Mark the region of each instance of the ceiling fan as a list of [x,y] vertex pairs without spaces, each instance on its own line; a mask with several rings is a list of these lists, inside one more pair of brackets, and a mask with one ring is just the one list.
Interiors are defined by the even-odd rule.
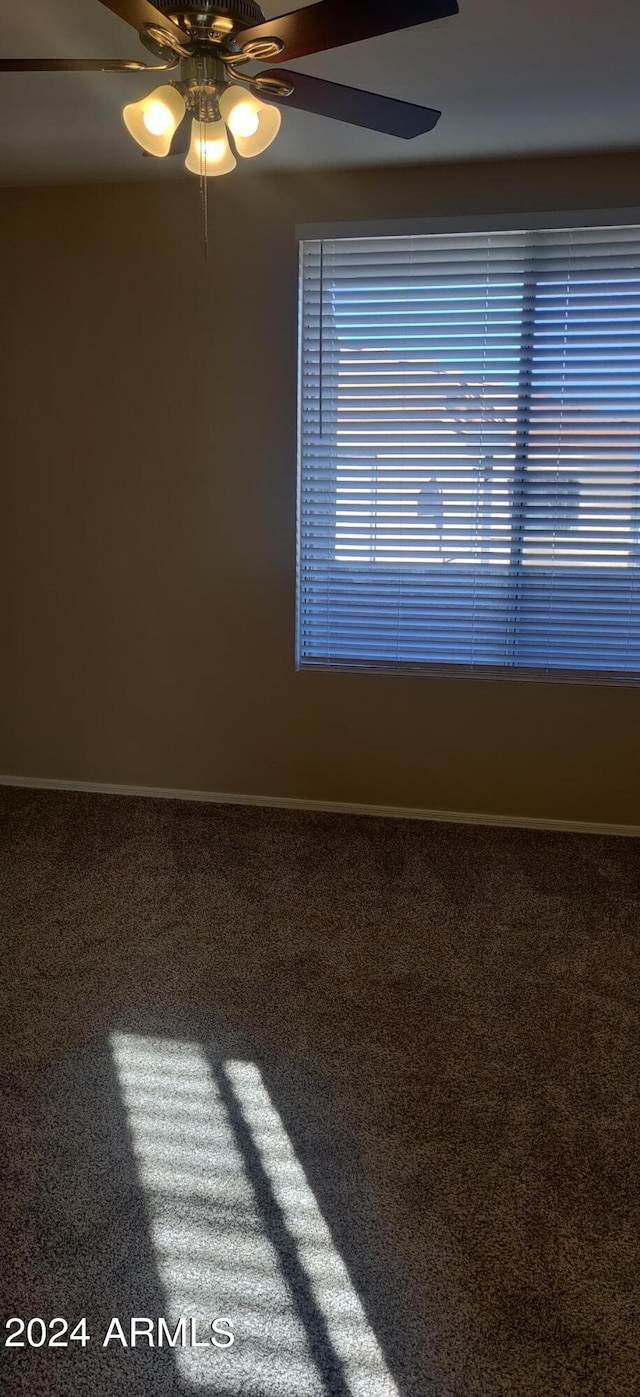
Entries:
[[[280,68],[248,73],[245,65],[292,60],[457,14],[458,0],[322,0],[268,22],[255,0],[100,0],[106,7],[136,29],[144,46],[157,61],[153,63],[119,60],[0,59],[0,72],[47,71],[168,72],[181,68],[179,81],[164,84],[137,103],[125,107],[123,115],[127,129],[146,154],[159,157],[186,152],[186,168],[202,177],[225,174],[236,166],[236,154],[248,159],[263,152],[277,136],[281,120],[279,108],[288,106],[408,140],[434,129],[441,112]],[[191,124],[182,120],[190,112]]]

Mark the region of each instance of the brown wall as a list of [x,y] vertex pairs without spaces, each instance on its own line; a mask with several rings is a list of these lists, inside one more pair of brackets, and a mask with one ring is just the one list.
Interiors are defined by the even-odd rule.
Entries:
[[2,414],[0,631],[3,677],[0,699],[0,773],[519,815],[640,824],[639,694],[636,689],[293,671],[296,441],[296,222],[612,207],[634,204],[640,188],[640,154],[604,157],[290,177],[238,176],[212,186],[210,261],[202,261],[197,182],[6,192],[0,197],[2,274]]

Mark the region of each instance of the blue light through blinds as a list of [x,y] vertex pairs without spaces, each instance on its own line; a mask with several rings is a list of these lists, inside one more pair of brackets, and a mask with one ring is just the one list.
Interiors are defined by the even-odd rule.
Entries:
[[364,667],[625,681],[640,676],[640,227],[601,228],[306,241],[302,246],[301,402],[298,591],[298,655],[300,667]]

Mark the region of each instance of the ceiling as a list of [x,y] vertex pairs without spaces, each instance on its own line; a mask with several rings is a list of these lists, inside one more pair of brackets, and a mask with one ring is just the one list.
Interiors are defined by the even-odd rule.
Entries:
[[[635,0],[460,0],[459,16],[291,64],[306,72],[442,109],[443,117],[435,131],[408,143],[295,111],[286,112],[278,141],[250,168],[290,169],[331,168],[616,149],[640,148],[640,4]],[[0,184],[180,177],[183,162],[145,160],[125,132],[120,109],[154,87],[155,79],[126,74],[0,74]],[[0,21],[1,57],[147,57],[134,32],[96,0],[4,0]],[[284,0],[265,0],[263,8],[268,19],[290,8]]]

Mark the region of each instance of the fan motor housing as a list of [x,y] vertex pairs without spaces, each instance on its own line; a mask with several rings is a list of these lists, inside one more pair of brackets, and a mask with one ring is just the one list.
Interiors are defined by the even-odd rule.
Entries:
[[[178,26],[184,36],[187,46],[185,53],[206,53],[217,47],[231,53],[236,49],[238,36],[245,30],[264,23],[264,13],[256,0],[197,0],[195,5],[187,0],[157,0],[156,9]],[[140,34],[141,41],[146,48],[164,61],[170,60],[173,52],[169,35],[158,25],[148,24]]]
[[215,18],[232,23],[234,29],[240,30],[264,23],[265,17],[260,5],[253,0],[198,0],[198,3],[190,5],[183,0],[182,4],[177,0],[154,0],[155,7],[179,23],[185,21],[185,27],[191,30],[211,30]]

